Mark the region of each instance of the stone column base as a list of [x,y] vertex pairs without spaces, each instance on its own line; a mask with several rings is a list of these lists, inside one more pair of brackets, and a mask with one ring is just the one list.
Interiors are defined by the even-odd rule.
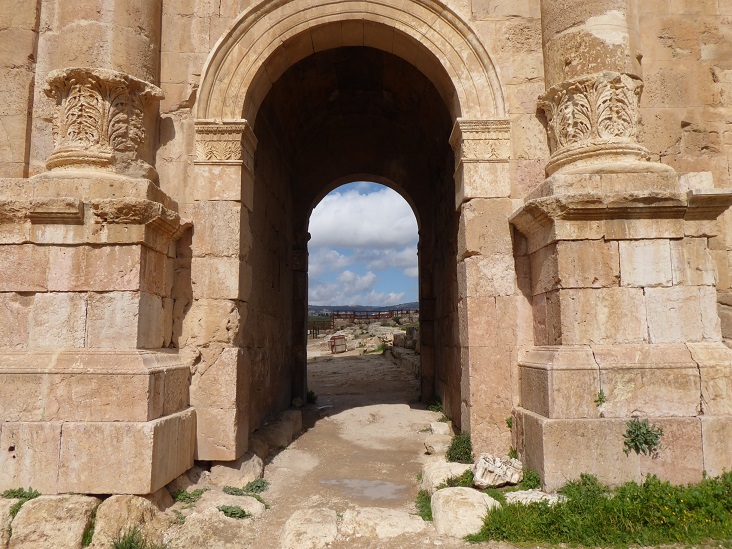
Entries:
[[[594,474],[603,484],[618,485],[628,481],[641,481],[649,473],[677,484],[701,481],[704,472],[712,476],[720,474],[732,463],[732,444],[726,434],[732,426],[732,405],[727,397],[728,387],[732,387],[732,351],[720,343],[687,343],[681,344],[594,345],[536,347],[524,353],[520,360],[521,406],[514,409],[514,443],[526,467],[540,472],[546,490],[556,490],[583,473]],[[659,454],[656,460],[648,456],[624,453],[624,434],[631,417],[646,418],[663,429]]]
[[192,466],[195,443],[195,412],[189,406],[189,368],[180,363],[175,352],[96,350],[79,349],[59,351],[4,351],[0,374],[0,490],[31,486],[45,494],[68,493],[106,494],[147,494],[156,491]]

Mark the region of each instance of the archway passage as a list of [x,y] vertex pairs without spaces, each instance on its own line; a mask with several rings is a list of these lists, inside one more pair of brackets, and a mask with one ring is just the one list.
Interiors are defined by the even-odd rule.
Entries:
[[[290,398],[304,395],[306,380],[306,347],[307,273],[297,256],[306,252],[308,222],[312,209],[328,192],[345,181],[357,178],[388,182],[412,204],[420,226],[419,252],[422,364],[421,394],[424,400],[453,398],[452,409],[459,410],[460,357],[455,314],[457,298],[456,268],[457,218],[455,212],[454,155],[449,143],[453,120],[441,96],[429,79],[400,57],[377,49],[365,47],[343,47],[315,53],[290,67],[275,83],[260,107],[253,130],[258,142],[253,173],[253,209],[249,222],[252,238],[247,260],[253,270],[250,302],[275,322],[269,329],[257,313],[249,316],[253,323],[243,327],[258,339],[271,342],[275,336],[267,330],[277,329],[280,344],[270,347],[258,345],[263,363],[267,364],[267,375],[257,378],[257,389],[250,400],[250,424],[253,429],[268,414],[288,404]],[[257,269],[278,274],[275,278],[255,274]]]

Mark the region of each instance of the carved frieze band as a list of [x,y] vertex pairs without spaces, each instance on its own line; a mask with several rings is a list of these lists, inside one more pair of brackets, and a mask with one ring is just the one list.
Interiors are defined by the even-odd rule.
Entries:
[[507,162],[510,157],[510,121],[505,119],[483,120],[458,119],[455,123],[450,139],[450,143],[455,152],[456,164],[460,162]]
[[48,169],[63,167],[85,168],[94,167],[106,167],[115,164],[118,156],[125,156],[135,161],[146,140],[146,116],[163,96],[163,91],[151,84],[119,72],[105,69],[71,68],[51,72],[48,76],[44,93],[56,102],[56,109],[53,122],[54,150],[47,161]]
[[196,122],[196,163],[243,163],[248,169],[253,170],[254,156],[256,150],[257,140],[251,127],[246,120],[228,121],[213,121],[204,120]]
[[551,88],[539,98],[539,106],[545,111],[548,123],[548,135],[552,156],[547,170],[551,172],[551,166],[558,167],[579,159],[610,154],[632,155],[644,160],[648,155],[647,150],[637,143],[639,116],[639,105],[643,87],[642,81],[629,75],[613,72],[603,72],[564,82]]

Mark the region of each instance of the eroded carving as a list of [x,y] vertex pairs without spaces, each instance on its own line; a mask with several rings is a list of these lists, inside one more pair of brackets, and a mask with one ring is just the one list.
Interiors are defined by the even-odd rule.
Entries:
[[547,129],[552,156],[546,170],[551,173],[573,162],[611,155],[633,156],[638,160],[645,160],[648,156],[648,151],[637,143],[640,99],[643,87],[642,81],[629,75],[612,72],[604,72],[564,82],[549,89],[539,100],[539,104],[546,114],[548,125]]
[[163,98],[163,92],[156,86],[119,72],[103,69],[74,68],[54,71],[49,74],[44,92],[57,103],[53,123],[54,150],[47,160],[47,169],[63,167],[80,168],[105,168],[133,161],[144,161],[143,154],[147,142],[146,117],[155,102]]
[[253,169],[254,154],[256,149],[257,140],[249,124],[244,119],[236,122],[196,121],[196,163],[243,163],[249,170]]

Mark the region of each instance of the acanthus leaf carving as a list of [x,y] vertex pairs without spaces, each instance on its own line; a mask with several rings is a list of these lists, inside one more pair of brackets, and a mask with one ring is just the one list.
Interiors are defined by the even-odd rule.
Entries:
[[53,124],[54,149],[47,162],[47,168],[68,167],[81,168],[114,166],[120,154],[136,159],[146,139],[145,116],[153,102],[163,98],[162,90],[153,85],[122,73],[105,69],[72,68],[54,71],[49,74],[44,92],[57,103]]
[[547,169],[550,173],[578,159],[609,154],[621,154],[634,156],[639,159],[647,159],[647,150],[637,143],[639,116],[639,106],[643,85],[641,80],[626,74],[604,72],[561,83],[548,90],[538,101],[546,114],[548,135],[552,156]]

